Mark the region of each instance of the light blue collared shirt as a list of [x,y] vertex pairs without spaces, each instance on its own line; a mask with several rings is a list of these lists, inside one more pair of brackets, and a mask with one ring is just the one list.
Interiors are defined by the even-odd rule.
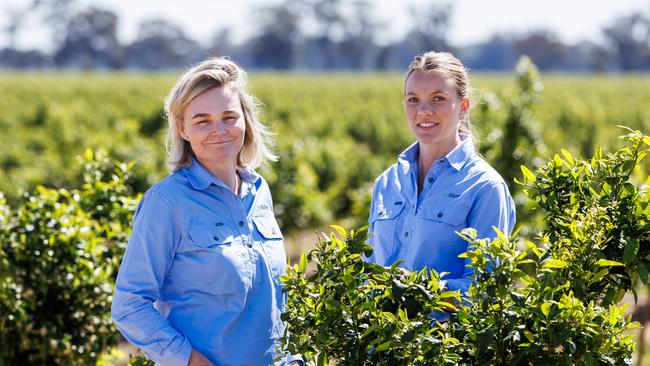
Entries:
[[[280,317],[285,301],[279,276],[284,273],[286,260],[282,234],[274,217],[271,195],[266,181],[251,170],[238,169],[242,182],[239,197],[195,160],[190,167],[178,170],[149,189],[140,202],[134,218],[133,228],[117,279],[111,312],[116,325],[123,335],[159,365],[187,365],[193,347],[217,365],[271,365],[276,357],[277,338],[281,336],[284,329]],[[283,365],[299,358],[288,356],[274,365]]]
[[404,260],[401,266],[411,271],[417,271],[426,266],[439,272],[449,272],[444,277],[448,289],[466,293],[471,282],[472,269],[467,266],[467,261],[457,256],[468,250],[467,242],[455,233],[465,228],[475,228],[479,238],[495,238],[496,234],[492,227],[496,227],[505,233],[512,233],[515,221],[515,206],[507,187],[501,176],[476,153],[471,138],[465,138],[455,149],[431,166],[425,178],[422,191],[418,193],[417,183],[419,146],[416,142],[399,155],[397,163],[386,170],[375,182],[369,221],[371,235],[369,242],[375,250],[368,260],[388,267],[398,260]]

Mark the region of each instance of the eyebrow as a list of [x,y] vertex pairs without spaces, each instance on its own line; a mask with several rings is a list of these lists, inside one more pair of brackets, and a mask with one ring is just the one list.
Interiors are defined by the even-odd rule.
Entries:
[[[449,94],[446,91],[442,90],[435,90],[430,92],[429,91],[428,95],[439,94]],[[417,95],[416,93],[412,92],[407,92],[406,95]]]
[[[212,116],[208,113],[198,113],[194,115],[193,115],[191,119],[194,120],[192,119],[208,117]],[[223,111],[222,114],[238,114],[238,112],[233,110],[225,110],[227,111]]]
[[198,113],[193,116],[192,117],[191,119],[201,118],[205,117],[209,117],[211,115],[207,113]]

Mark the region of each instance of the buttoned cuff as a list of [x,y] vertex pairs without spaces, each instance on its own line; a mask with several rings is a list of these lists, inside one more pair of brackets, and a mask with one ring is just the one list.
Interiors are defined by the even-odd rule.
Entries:
[[154,360],[156,365],[173,366],[187,366],[189,362],[191,355],[192,351],[192,347],[190,343],[185,336],[183,340],[179,346],[171,348],[171,347],[163,351],[162,353],[153,355],[148,354],[152,360]]
[[286,360],[286,364],[290,364],[292,362],[297,361],[299,362],[301,366],[304,366],[304,362],[301,356],[299,355],[288,355]]

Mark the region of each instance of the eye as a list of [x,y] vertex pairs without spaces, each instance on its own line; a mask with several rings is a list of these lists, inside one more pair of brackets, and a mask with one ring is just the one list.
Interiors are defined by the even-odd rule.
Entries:
[[438,96],[434,96],[433,99],[434,102],[442,102],[446,100],[447,99],[443,96],[437,95]]
[[223,119],[224,122],[230,123],[234,123],[239,119],[239,115],[226,115]]
[[209,121],[207,120],[201,120],[195,123],[198,125],[203,125],[209,123]]
[[413,96],[408,96],[405,100],[406,103],[417,103],[419,101],[417,97]]

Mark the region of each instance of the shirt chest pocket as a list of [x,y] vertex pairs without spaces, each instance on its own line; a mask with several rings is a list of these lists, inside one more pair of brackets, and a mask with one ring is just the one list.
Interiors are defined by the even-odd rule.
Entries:
[[397,223],[401,214],[404,209],[404,203],[400,204],[396,204],[390,207],[385,207],[381,206],[376,208],[371,214],[369,222],[372,226],[371,241],[374,248],[375,254],[378,258],[386,258],[391,256],[395,248],[395,246]]
[[469,215],[470,208],[466,204],[451,202],[453,203],[441,203],[427,207],[423,211],[422,218],[429,221],[433,221],[448,225],[450,227],[457,228],[462,230],[466,227],[468,215]]
[[240,292],[246,290],[251,284],[252,270],[248,253],[238,241],[229,227],[217,224],[202,224],[191,226],[188,231],[188,237],[177,253],[174,266],[175,272],[182,281],[179,286],[188,286],[211,294],[218,295]]
[[260,240],[266,262],[275,283],[279,285],[281,284],[279,277],[285,274],[286,260],[286,255],[283,241],[283,237],[277,222],[273,216],[252,217],[255,228],[257,232],[256,239]]

